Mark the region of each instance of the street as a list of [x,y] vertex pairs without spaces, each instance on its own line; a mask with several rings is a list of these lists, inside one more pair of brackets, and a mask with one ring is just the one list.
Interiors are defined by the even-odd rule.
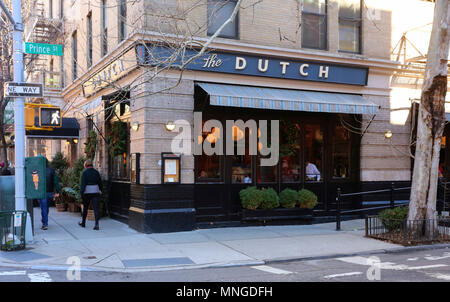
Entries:
[[450,248],[429,250],[411,251],[399,253],[389,253],[317,260],[281,262],[270,263],[265,265],[194,269],[178,269],[162,271],[151,271],[130,273],[126,272],[95,272],[81,271],[78,276],[72,272],[49,270],[28,270],[16,268],[0,267],[0,282],[130,282],[378,282],[437,282],[450,281]]

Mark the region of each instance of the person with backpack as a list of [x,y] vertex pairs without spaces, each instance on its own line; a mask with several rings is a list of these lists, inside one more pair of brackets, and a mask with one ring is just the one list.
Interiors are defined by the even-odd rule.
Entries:
[[102,193],[102,182],[100,174],[93,166],[92,160],[88,159],[84,162],[85,169],[82,174],[81,178],[80,193],[82,197],[83,202],[83,206],[82,221],[78,223],[84,229],[89,206],[91,202],[93,206],[95,218],[95,223],[94,230],[99,230],[99,212],[98,207],[100,202],[100,198]]
[[50,165],[48,159],[46,159],[46,197],[40,200],[40,204],[42,220],[42,225],[41,230],[48,230],[48,222],[49,206],[52,199],[59,196],[59,182],[58,177],[54,169]]

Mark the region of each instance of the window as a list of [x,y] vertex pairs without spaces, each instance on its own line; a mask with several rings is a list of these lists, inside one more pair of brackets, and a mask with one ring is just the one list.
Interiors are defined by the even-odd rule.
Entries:
[[350,165],[351,149],[350,132],[341,125],[337,124],[335,130],[332,136],[332,179],[344,179],[350,177]]
[[126,0],[118,0],[120,1],[119,8],[119,42],[125,39],[127,35],[126,30],[127,10],[127,4]]
[[301,129],[299,123],[292,121],[284,120],[280,120],[280,149],[281,179],[283,183],[299,182],[300,178],[300,155]]
[[53,0],[49,0],[49,17],[50,19],[53,18]]
[[[236,0],[208,0],[207,8],[208,26],[207,34],[210,36],[214,34],[232,14],[232,13],[236,6]],[[223,28],[219,37],[234,38],[238,38],[238,15],[236,15],[235,19],[230,23]]]
[[[252,166],[252,157],[249,151],[249,131],[245,131],[245,129],[241,129],[237,126],[233,126],[233,132],[234,150],[233,154],[236,154],[231,157],[232,164],[231,171],[232,183],[253,183]],[[243,155],[237,155],[239,151],[238,143],[244,143],[240,140],[245,140],[245,151]]]
[[[221,156],[216,154],[210,155],[203,154],[197,157],[197,169],[196,167],[197,175],[197,181],[202,182],[218,181],[222,180],[221,169],[222,171],[221,162]],[[202,131],[202,137],[199,143],[203,143],[206,139],[210,143],[212,148],[215,148],[215,143],[217,139],[221,139],[220,131],[219,128],[214,128],[209,132]]]
[[62,19],[64,15],[64,0],[60,0],[59,13],[59,17]]
[[326,0],[303,0],[302,11],[302,47],[308,48],[321,49],[327,49],[327,10],[326,6],[327,4]]
[[72,79],[75,80],[76,80],[78,76],[77,75],[77,32],[75,31],[72,36]]
[[90,13],[87,16],[87,67],[89,68],[92,64],[92,55],[93,51],[92,50],[92,12],[88,12]]
[[108,34],[107,21],[107,9],[106,0],[103,0],[102,3],[102,7],[101,12],[102,16],[102,20],[101,24],[102,26],[101,33],[102,31],[101,40],[102,52],[102,56],[106,55],[108,51],[107,38]]
[[361,42],[360,44],[361,36],[361,0],[339,0],[339,50],[344,52],[359,53],[361,52]]
[[323,178],[322,172],[323,170],[323,146],[324,148],[323,139],[323,133],[320,125],[316,124],[306,124],[305,127],[305,181],[321,181]]

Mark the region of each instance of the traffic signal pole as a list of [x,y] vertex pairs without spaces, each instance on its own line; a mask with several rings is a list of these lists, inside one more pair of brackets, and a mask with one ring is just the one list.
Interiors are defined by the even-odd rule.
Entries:
[[[27,211],[27,204],[25,192],[25,136],[24,97],[14,98],[14,119],[15,141],[15,209],[18,210]],[[13,68],[14,82],[22,83],[24,81],[23,58],[23,41],[22,39],[24,28],[22,21],[21,6],[21,0],[12,0],[12,14],[9,13],[4,3],[0,0],[1,6],[11,23],[13,28]],[[31,219],[28,212],[27,218],[25,239],[28,243],[33,240],[33,235],[31,227]]]

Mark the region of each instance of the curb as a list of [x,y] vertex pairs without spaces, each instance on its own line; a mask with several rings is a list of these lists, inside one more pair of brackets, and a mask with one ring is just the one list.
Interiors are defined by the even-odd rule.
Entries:
[[[80,271],[85,272],[105,272],[128,273],[177,270],[186,269],[226,268],[250,266],[273,264],[294,261],[299,261],[322,260],[337,258],[349,257],[378,254],[391,254],[416,251],[443,249],[450,248],[450,244],[438,244],[434,245],[426,245],[374,250],[352,253],[334,254],[315,256],[296,257],[272,259],[258,260],[240,261],[224,263],[211,263],[176,266],[143,267],[127,268],[113,268],[99,267],[83,266],[79,268]],[[0,262],[0,267],[21,268],[32,270],[65,271],[74,268],[71,266],[58,265],[32,264],[25,264],[4,262]]]

